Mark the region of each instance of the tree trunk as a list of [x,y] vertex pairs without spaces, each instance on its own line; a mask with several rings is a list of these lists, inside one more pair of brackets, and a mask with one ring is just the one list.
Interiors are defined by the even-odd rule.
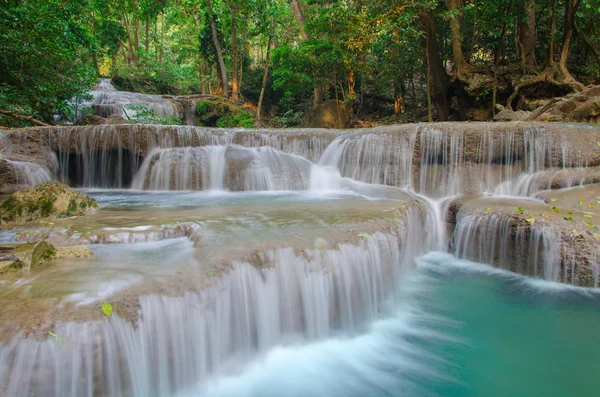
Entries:
[[145,22],[145,51],[147,55],[149,52],[149,33],[150,29],[149,24],[149,18],[147,18]]
[[134,24],[133,22],[134,30],[134,43],[135,55],[134,57],[136,61],[138,60],[139,48],[139,21],[138,17],[134,13]]
[[231,7],[232,25],[232,100],[237,101],[239,98],[238,73],[238,50],[237,34],[236,13],[235,8]]
[[561,66],[566,68],[567,61],[570,49],[570,44],[573,33],[576,14],[578,8],[581,3],[581,0],[567,0],[565,4],[564,29],[561,56],[559,62]]
[[526,67],[530,68],[535,66],[535,54],[536,32],[536,5],[535,0],[523,0],[521,10],[522,14],[518,26],[519,45],[521,54],[522,64]]
[[269,60],[270,51],[272,43],[272,37],[273,36],[269,35],[268,43],[266,53],[265,63],[263,72],[263,76],[260,94],[257,106],[257,123],[259,127],[261,123],[261,119],[262,105],[267,84],[268,75],[270,59]]
[[[299,0],[289,0],[290,5],[292,9],[293,14],[297,24],[300,31],[300,37],[304,40],[310,40],[311,38],[305,28],[306,20],[303,11],[299,2]],[[323,88],[319,86],[314,87],[313,107],[317,107],[323,103]]]
[[421,45],[424,51],[426,67],[428,65],[428,73],[429,89],[432,103],[436,110],[439,120],[444,121],[448,120],[450,112],[447,96],[448,92],[447,75],[440,53],[440,48],[436,36],[436,32],[433,12],[423,10],[419,12],[419,19],[421,27],[425,34],[421,37]]
[[306,32],[305,27],[306,20],[303,11],[299,2],[299,0],[289,0],[290,5],[292,9],[293,15],[300,31],[300,37],[304,40],[310,40],[310,35]]
[[31,116],[23,115],[9,111],[4,110],[0,110],[0,114],[6,115],[15,118],[28,121],[29,122],[33,125],[40,126],[49,126],[49,125],[40,121],[36,119]]
[[452,18],[450,22],[453,56],[456,77],[461,80],[466,80],[469,78],[472,71],[471,65],[466,60],[463,51],[462,44],[461,23],[462,17],[461,17],[463,5],[464,5],[463,0],[446,0],[446,6],[448,10],[452,15]]
[[215,48],[215,52],[217,60],[217,74],[219,78],[219,89],[225,97],[229,97],[229,90],[225,66],[221,47],[219,41],[213,14],[210,0],[206,0],[207,10],[207,14],[211,28],[213,43]]
[[164,36],[165,29],[164,28],[165,22],[164,13],[165,12],[161,13],[161,38],[160,45],[159,62],[162,63],[163,59]]

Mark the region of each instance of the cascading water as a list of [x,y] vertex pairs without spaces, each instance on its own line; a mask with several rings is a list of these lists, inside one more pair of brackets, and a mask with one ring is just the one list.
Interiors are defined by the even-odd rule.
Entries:
[[[215,396],[316,395],[341,396],[386,395],[446,395],[454,380],[434,369],[446,365],[439,355],[462,344],[449,334],[454,324],[436,309],[468,292],[474,308],[488,297],[475,295],[478,289],[493,284],[485,293],[503,291],[506,282],[519,277],[491,267],[482,269],[461,259],[472,260],[536,278],[508,285],[507,289],[547,288],[546,280],[597,287],[600,272],[595,255],[583,263],[577,250],[565,251],[565,240],[578,241],[579,235],[566,236],[563,230],[541,222],[540,202],[528,197],[547,187],[573,186],[595,180],[589,175],[600,159],[593,151],[569,146],[576,133],[515,124],[508,127],[438,124],[423,126],[380,127],[352,132],[322,131],[217,130],[197,127],[105,126],[42,129],[40,140],[58,154],[59,179],[84,188],[133,187],[134,191],[87,191],[110,199],[97,217],[58,221],[39,232],[53,241],[98,243],[147,241],[151,265],[132,268],[133,280],[113,280],[119,291],[107,296],[97,292],[85,301],[76,301],[77,293],[69,292],[69,300],[51,300],[59,312],[72,310],[86,322],[57,321],[38,339],[14,334],[0,346],[0,394],[15,396]],[[103,270],[113,275],[121,262],[116,251],[113,258],[60,269],[0,285],[10,305],[18,298],[36,308],[54,296],[40,280],[65,273],[66,281]],[[163,246],[152,248],[155,239],[176,237],[187,242],[186,260],[161,266],[167,251]],[[98,312],[98,296],[116,304],[112,318],[82,317],[77,310]],[[93,289],[113,281],[90,279],[84,287]],[[418,305],[427,295],[438,295],[433,305]],[[515,217],[515,209],[531,204],[532,210]],[[443,341],[444,346],[431,353],[431,341]],[[498,310],[509,310],[511,305],[496,302]],[[133,286],[147,271],[152,277]],[[450,251],[453,255],[435,253],[420,257],[430,251]],[[303,384],[287,383],[301,375]],[[24,239],[38,235],[23,230]],[[110,256],[109,247],[95,250]]]

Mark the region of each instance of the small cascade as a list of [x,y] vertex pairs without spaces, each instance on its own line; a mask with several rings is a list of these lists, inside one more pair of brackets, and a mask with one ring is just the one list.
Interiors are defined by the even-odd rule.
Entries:
[[422,194],[432,197],[453,196],[462,192],[462,186],[460,170],[464,163],[464,155],[465,141],[462,134],[450,133],[445,132],[435,129],[426,128],[421,131],[420,138],[420,154],[421,154],[419,187],[418,191]]
[[508,215],[498,214],[480,215],[459,213],[452,243],[453,252],[456,257],[487,264],[518,273],[549,281],[567,282],[572,279],[565,277],[560,273],[561,263],[561,236],[560,231],[549,226],[543,226],[535,224],[525,227],[519,227]]
[[37,164],[28,162],[4,160],[4,161],[13,167],[15,173],[16,185],[33,186],[52,180],[54,178],[47,169]]
[[412,186],[412,166],[416,135],[416,130],[406,133],[394,134],[391,128],[383,128],[378,130],[359,131],[354,133],[346,134],[335,139],[326,150],[319,161],[319,165],[337,168],[342,176],[366,183],[405,187]]
[[109,79],[101,79],[95,90],[91,92],[94,101],[88,104],[93,107],[95,115],[107,118],[112,115],[118,115],[127,118],[135,116],[136,111],[132,109],[127,109],[127,105],[142,106],[154,111],[160,117],[181,117],[180,111],[173,99],[159,95],[150,95],[116,90]]
[[312,163],[301,157],[284,153],[269,147],[247,148],[237,145],[229,146],[211,146],[164,149],[156,149],[148,155],[132,183],[134,189],[161,190],[215,190],[254,191],[293,190],[304,190],[308,189]]
[[128,188],[142,163],[143,157],[156,148],[164,148],[227,144],[232,141],[233,131],[214,131],[200,127],[178,126],[131,125],[125,126],[101,125],[84,127],[65,127],[49,130],[49,145],[57,150],[59,166],[59,179],[72,185],[84,187],[119,188]]
[[241,130],[236,132],[234,143],[249,147],[257,147],[268,146],[286,153],[293,154],[303,157],[312,162],[317,163],[332,141],[338,137],[339,133],[331,130],[314,130],[299,130],[295,131],[283,130]]
[[294,341],[321,340],[340,333],[356,333],[377,317],[407,270],[413,267],[413,258],[423,250],[419,217],[410,215],[403,220],[400,235],[377,233],[356,245],[342,244],[335,250],[309,249],[299,256],[290,248],[271,251],[260,256],[261,267],[239,262],[233,263],[233,272],[210,279],[214,286],[197,293],[187,293],[180,297],[149,296],[140,298],[141,317],[136,326],[114,315],[110,321],[58,324],[53,333],[61,338],[61,344],[53,339],[42,341],[17,336],[12,344],[0,345],[0,389],[6,395],[66,396],[121,395],[145,397],[173,395],[177,390],[194,385],[215,375],[235,372],[257,355],[276,345],[284,345]]

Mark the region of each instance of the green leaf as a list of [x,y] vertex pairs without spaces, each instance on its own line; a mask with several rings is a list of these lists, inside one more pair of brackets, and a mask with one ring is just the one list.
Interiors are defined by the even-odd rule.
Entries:
[[591,219],[593,218],[593,215],[587,214],[586,215],[585,213],[584,218]]
[[102,303],[101,308],[102,312],[108,317],[110,317],[113,311],[113,308],[111,304],[105,301],[105,302]]
[[208,273],[208,277],[209,276],[211,277],[215,275],[215,272],[213,271],[209,271]]
[[552,209],[554,212],[559,213],[560,213],[560,211],[558,207],[554,206],[553,205]]
[[574,222],[573,218],[571,217],[564,217],[564,219],[570,222]]
[[527,221],[527,222],[532,223],[533,223],[537,220],[536,219],[535,217],[530,217],[532,218],[528,218]]
[[356,236],[367,239],[371,239],[373,237],[366,233],[361,233]]
[[583,205],[584,203],[584,202],[581,198],[579,201],[579,205]]
[[516,212],[521,213],[521,214],[524,213],[524,209],[521,207],[517,207],[516,210]]
[[585,225],[589,227],[590,228],[595,228],[595,225],[593,223],[589,222],[585,222]]
[[550,201],[554,203],[555,202],[557,202],[557,198],[552,198]]

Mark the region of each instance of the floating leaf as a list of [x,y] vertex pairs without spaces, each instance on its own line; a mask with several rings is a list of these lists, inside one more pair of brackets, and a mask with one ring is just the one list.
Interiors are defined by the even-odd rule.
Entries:
[[584,202],[581,198],[579,201],[579,205],[583,205],[584,203]]
[[83,236],[87,236],[91,234],[91,231],[87,231],[83,233]]
[[585,213],[584,218],[591,219],[593,218],[593,216],[588,214],[586,214]]
[[570,222],[574,222],[573,218],[571,217],[564,217],[564,219]]
[[517,207],[516,210],[516,212],[520,213],[524,213],[524,209],[521,207]]
[[102,303],[101,308],[102,312],[108,317],[110,317],[113,311],[113,308],[111,304],[105,301],[105,302]]
[[492,211],[493,208],[490,206],[487,208],[487,211]]
[[536,219],[535,217],[531,217],[527,219],[527,222],[532,223],[533,223],[537,220]]
[[589,222],[585,222],[585,225],[589,227],[590,228],[595,228],[595,225],[593,223]]
[[357,235],[359,236],[358,237],[364,238],[367,239],[373,238],[368,234],[366,233],[361,233]]
[[560,211],[558,207],[554,206],[553,205],[552,209],[554,212],[559,213],[560,213]]
[[554,203],[555,202],[557,202],[557,198],[552,198],[550,201]]

